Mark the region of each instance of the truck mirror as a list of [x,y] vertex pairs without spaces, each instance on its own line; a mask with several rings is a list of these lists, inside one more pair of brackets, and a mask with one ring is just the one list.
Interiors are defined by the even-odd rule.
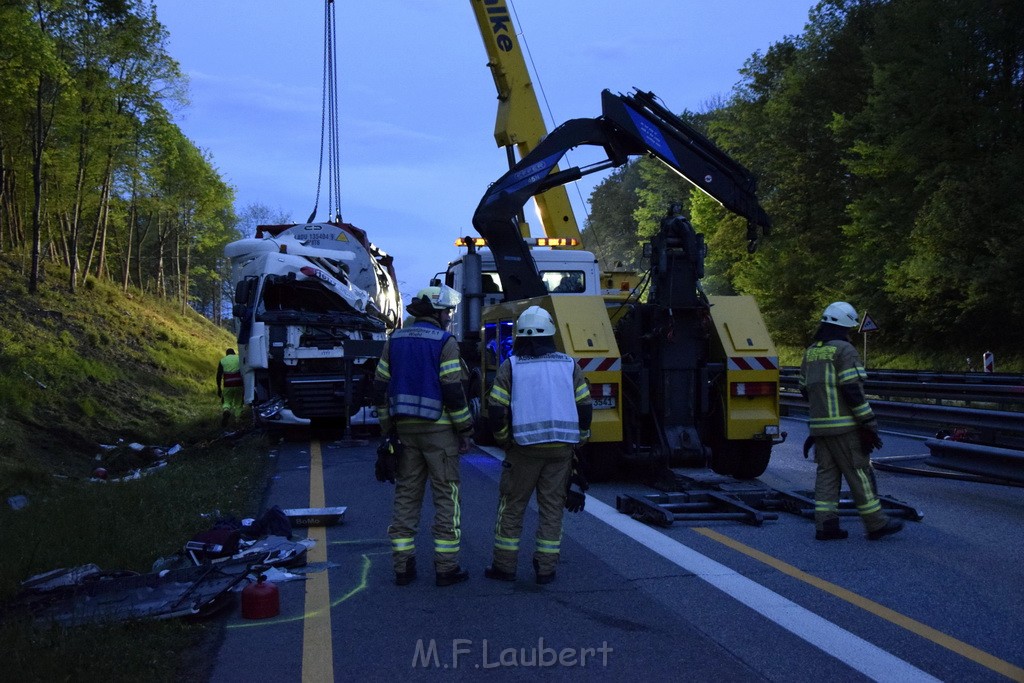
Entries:
[[246,318],[248,315],[248,307],[242,304],[237,304],[237,303],[232,306],[232,316],[241,320]]
[[239,305],[248,303],[248,292],[249,288],[247,279],[241,279],[236,285],[234,300],[235,305]]

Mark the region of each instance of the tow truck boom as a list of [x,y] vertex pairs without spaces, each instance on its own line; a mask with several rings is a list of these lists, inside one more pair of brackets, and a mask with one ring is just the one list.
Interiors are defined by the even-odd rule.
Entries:
[[[747,219],[748,252],[755,250],[759,234],[769,234],[771,226],[770,219],[756,198],[756,180],[748,170],[727,155],[701,133],[659,104],[653,93],[636,90],[630,95],[614,94],[605,89],[602,93],[602,115],[597,118],[572,119],[560,125],[489,188],[474,213],[473,225],[492,249],[507,301],[511,301],[546,295],[547,291],[519,229],[518,218],[525,203],[534,195],[604,169],[622,166],[633,156],[651,153],[684,178],[730,210]],[[568,151],[581,145],[602,146],[608,160],[587,166],[557,170],[556,165]]]

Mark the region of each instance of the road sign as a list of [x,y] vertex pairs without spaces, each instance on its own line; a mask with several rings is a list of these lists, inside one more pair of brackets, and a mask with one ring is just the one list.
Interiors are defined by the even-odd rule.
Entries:
[[873,331],[877,331],[879,328],[878,326],[869,315],[865,312],[858,331],[864,333]]

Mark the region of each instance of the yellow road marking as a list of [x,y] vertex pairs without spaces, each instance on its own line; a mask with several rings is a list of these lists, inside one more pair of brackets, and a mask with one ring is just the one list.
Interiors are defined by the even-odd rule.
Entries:
[[729,537],[707,528],[694,528],[694,531],[776,569],[781,572],[804,582],[912,632],[944,648],[962,656],[1015,681],[1024,681],[1024,669],[996,657],[911,618],[837,585],[805,572],[772,556],[745,545]]
[[[302,683],[334,682],[328,570],[307,576],[306,584],[303,638]],[[309,507],[325,507],[322,453],[319,441],[312,441],[310,451],[310,484]],[[326,527],[309,528],[308,538],[315,541],[315,545],[307,551],[307,559],[311,562],[327,562]]]

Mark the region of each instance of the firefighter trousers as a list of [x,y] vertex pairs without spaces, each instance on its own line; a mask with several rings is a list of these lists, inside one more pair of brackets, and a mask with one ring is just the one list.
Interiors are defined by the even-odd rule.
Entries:
[[815,489],[815,522],[817,530],[822,531],[827,523],[831,526],[839,523],[838,509],[842,480],[846,479],[858,512],[868,532],[883,528],[889,518],[883,513],[873,485],[873,478],[869,456],[865,455],[857,430],[842,434],[829,436],[815,436],[815,455],[817,466]]
[[533,558],[539,575],[553,573],[559,560],[566,487],[571,472],[572,448],[568,443],[557,446],[537,446],[527,447],[512,445],[506,452],[499,485],[499,496],[492,567],[508,573],[516,573],[520,540],[526,508],[535,491],[539,517]]
[[426,483],[429,478],[435,512],[432,530],[434,542],[434,563],[436,572],[441,573],[457,569],[461,532],[461,511],[458,439],[450,425],[406,426],[400,422],[397,427],[399,436],[404,448],[398,464],[392,520],[387,532],[392,544],[393,567],[396,573],[406,571],[408,561],[415,556],[415,539],[418,530]]

